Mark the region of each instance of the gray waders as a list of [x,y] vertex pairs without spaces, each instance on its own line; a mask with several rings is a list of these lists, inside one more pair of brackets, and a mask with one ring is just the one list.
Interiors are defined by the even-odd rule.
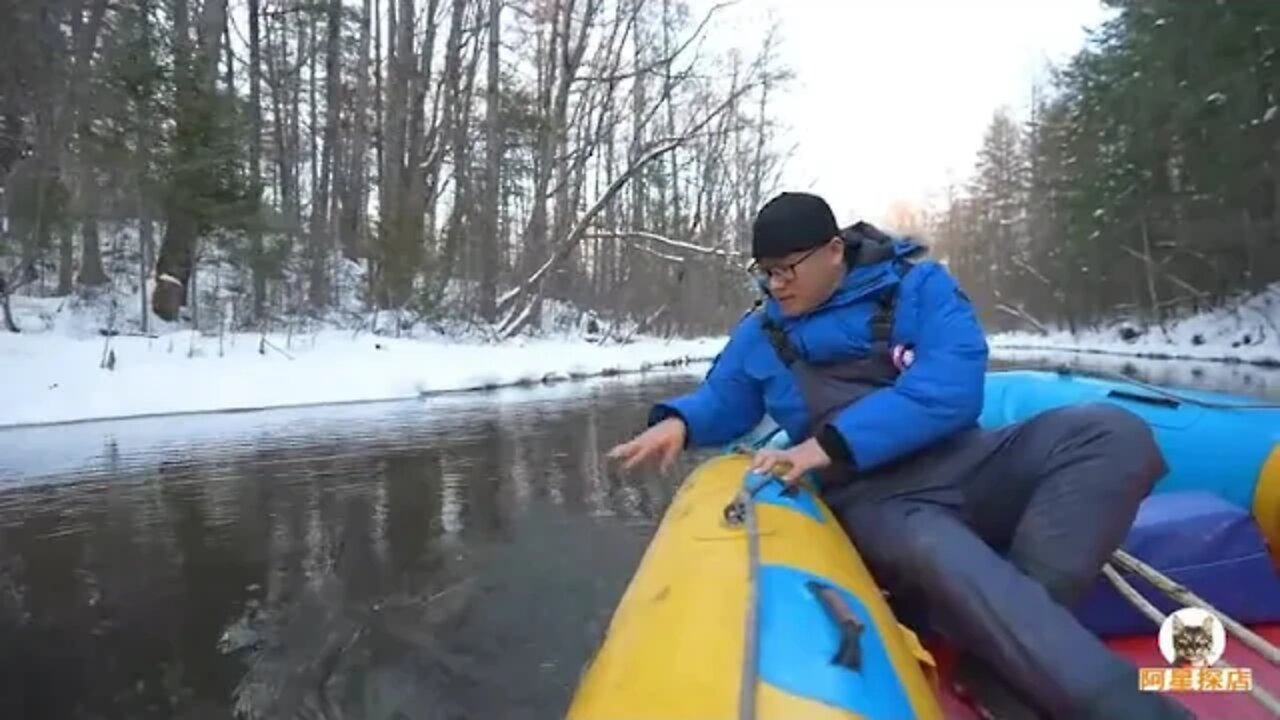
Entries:
[[[935,629],[962,651],[955,680],[996,718],[1062,718],[1140,720],[1194,717],[1168,697],[1138,691],[1137,668],[1111,651],[1076,619],[1069,608],[1088,588],[1129,531],[1140,502],[1167,469],[1149,427],[1137,416],[1115,405],[1095,404],[1050,410],[1023,422],[988,431],[974,426],[886,466],[863,472],[835,466],[819,473],[823,495],[902,619],[926,634]],[[879,388],[892,385],[900,372],[893,362],[890,341],[896,286],[888,289],[872,319],[872,351],[867,357],[831,365],[812,366],[798,355],[779,326],[765,315],[764,328],[777,353],[793,372],[810,411],[813,436],[841,410]],[[927,614],[927,627],[911,616],[913,611]]]

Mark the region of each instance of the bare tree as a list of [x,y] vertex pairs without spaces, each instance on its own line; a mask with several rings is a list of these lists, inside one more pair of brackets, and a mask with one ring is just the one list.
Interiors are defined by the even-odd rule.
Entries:
[[[123,6],[99,0],[73,0],[32,32],[53,38],[59,21],[72,30],[62,55],[27,44],[14,51],[48,66],[46,85],[26,90],[0,83],[0,130],[14,129],[19,141],[0,143],[6,209],[24,244],[15,268],[59,267],[60,292],[117,279],[108,247],[138,251],[126,277],[141,299],[140,325],[146,331],[151,313],[167,322],[197,324],[203,303],[264,329],[279,319],[294,323],[348,318],[351,298],[398,317],[393,329],[375,312],[374,329],[398,331],[415,323],[485,323],[495,338],[546,328],[546,322],[631,323],[615,340],[640,330],[678,332],[723,329],[753,292],[741,274],[741,236],[753,210],[777,184],[786,154],[776,148],[771,106],[787,76],[778,63],[773,33],[743,52],[712,53],[703,42],[731,2],[694,14],[685,0],[336,0],[300,4],[279,0],[144,0]],[[102,117],[74,112],[87,96]],[[110,215],[138,232],[118,235]],[[38,278],[20,291],[47,290]]]
[[220,43],[225,22],[226,0],[206,0],[198,27],[196,48],[190,48],[186,0],[173,0],[177,97],[177,136],[185,139],[174,154],[172,172],[174,179],[167,202],[165,232],[156,266],[156,284],[152,297],[152,308],[157,316],[170,321],[177,319],[179,308],[188,301],[187,287],[192,272],[197,239],[206,226],[207,198],[202,175],[208,172],[207,161],[210,154],[218,151],[208,144],[208,134],[200,131],[201,126],[207,129],[212,110]]

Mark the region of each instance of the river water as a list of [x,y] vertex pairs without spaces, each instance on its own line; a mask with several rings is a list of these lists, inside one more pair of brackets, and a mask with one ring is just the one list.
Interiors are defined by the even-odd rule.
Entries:
[[[0,718],[366,718],[373,720],[435,718],[556,718],[562,715],[577,680],[679,479],[707,453],[687,454],[671,473],[621,473],[605,462],[604,451],[637,431],[651,402],[691,388],[698,377],[686,374],[639,382],[622,379],[391,404],[134,420],[0,431]],[[1065,360],[1164,382],[1280,397],[1280,375],[1257,369],[1079,359]],[[1063,356],[1022,361],[1059,364]]]

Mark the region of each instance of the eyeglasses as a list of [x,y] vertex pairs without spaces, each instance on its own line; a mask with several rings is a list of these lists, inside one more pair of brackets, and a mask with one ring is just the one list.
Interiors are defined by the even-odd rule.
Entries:
[[776,276],[781,280],[788,281],[794,280],[796,276],[796,267],[827,246],[823,244],[810,250],[793,262],[765,267],[760,265],[757,261],[752,263],[747,270],[760,281],[766,282]]

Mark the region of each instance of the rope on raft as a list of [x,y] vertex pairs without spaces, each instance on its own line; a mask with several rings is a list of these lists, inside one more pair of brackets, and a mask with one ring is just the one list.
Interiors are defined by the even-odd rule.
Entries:
[[[743,512],[743,522],[747,540],[748,567],[743,660],[739,692],[739,720],[755,720],[756,708],[758,640],[757,636],[758,574],[760,558],[758,524],[754,497],[755,493],[744,487],[735,498]],[[756,489],[763,486],[763,481]]]
[[[1237,631],[1243,629],[1245,633],[1252,636],[1273,654],[1277,651],[1274,646],[1201,600],[1182,586],[1153,568],[1138,560],[1122,550],[1117,550],[1113,557],[1115,562],[1147,580],[1174,600],[1188,606],[1195,606],[1212,613],[1222,620],[1227,629],[1251,647],[1257,649]],[[1166,616],[1120,575],[1110,563],[1102,567],[1102,572],[1119,593],[1158,626],[1162,625]],[[1276,716],[1280,718],[1280,700],[1255,684],[1249,692],[1257,701]],[[1213,665],[1230,669],[1235,667],[1223,658]]]

